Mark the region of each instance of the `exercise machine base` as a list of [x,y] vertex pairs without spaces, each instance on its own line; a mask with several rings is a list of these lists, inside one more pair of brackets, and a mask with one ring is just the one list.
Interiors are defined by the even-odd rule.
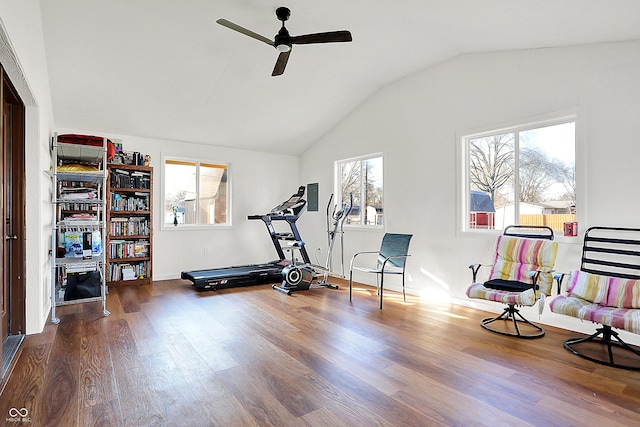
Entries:
[[283,268],[282,273],[282,283],[279,285],[272,285],[273,289],[284,293],[290,296],[294,291],[307,290],[312,288],[325,287],[333,289],[339,289],[338,285],[331,284],[324,280],[313,283],[317,279],[316,272],[311,268],[305,266],[290,265]]
[[185,272],[181,272],[181,279],[190,280],[197,290],[216,290],[242,286],[247,286],[271,283],[281,280],[283,268],[288,265],[288,261],[284,260],[280,260],[262,264],[246,265],[212,269],[208,269]]

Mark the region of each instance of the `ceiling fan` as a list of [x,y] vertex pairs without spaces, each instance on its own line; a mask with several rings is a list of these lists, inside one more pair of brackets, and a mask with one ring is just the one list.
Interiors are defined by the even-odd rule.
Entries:
[[280,52],[271,76],[283,75],[293,44],[308,44],[338,42],[352,42],[351,32],[345,30],[329,32],[309,34],[297,36],[291,36],[285,26],[285,22],[290,18],[290,10],[286,7],[278,7],[276,10],[276,16],[282,22],[282,26],[279,31],[275,36],[274,40],[270,39],[222,18],[215,21],[219,24],[265,43],[276,48]]

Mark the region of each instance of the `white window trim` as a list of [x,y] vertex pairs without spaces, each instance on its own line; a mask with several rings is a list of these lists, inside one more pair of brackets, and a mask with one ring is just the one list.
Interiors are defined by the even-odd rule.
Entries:
[[[340,190],[341,186],[341,173],[339,165],[346,162],[361,161],[380,157],[382,158],[383,168],[383,210],[386,202],[386,163],[383,152],[374,153],[360,156],[336,160],[334,163],[334,194],[337,195],[336,200],[341,200],[342,195]],[[387,220],[385,211],[382,225],[352,224],[344,224],[344,227],[355,230],[369,231],[367,230],[376,231],[383,230]]]
[[[158,216],[160,224],[160,230],[165,231],[191,231],[204,230],[227,229],[233,228],[233,202],[232,165],[230,162],[208,159],[199,159],[166,153],[161,153],[161,166],[162,170],[161,181],[161,190]],[[227,189],[228,195],[227,204],[227,224],[181,224],[177,226],[164,223],[165,187],[165,181],[166,173],[165,168],[166,164],[166,160],[171,160],[204,163],[227,165]],[[196,182],[196,191],[198,190],[199,182]]]
[[581,244],[581,236],[588,226],[586,208],[586,190],[587,186],[586,177],[586,144],[583,131],[586,127],[585,113],[581,110],[568,110],[524,119],[478,129],[456,132],[457,187],[458,193],[456,197],[456,237],[480,237],[495,236],[502,234],[502,230],[470,229],[468,225],[468,214],[470,189],[468,177],[469,157],[468,140],[499,133],[518,132],[575,121],[575,163],[576,185],[576,219],[578,223],[578,237],[565,237],[557,232],[554,237],[556,241]]

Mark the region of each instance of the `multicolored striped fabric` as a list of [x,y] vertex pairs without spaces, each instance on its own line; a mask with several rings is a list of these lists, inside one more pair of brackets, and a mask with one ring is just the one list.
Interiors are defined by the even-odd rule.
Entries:
[[640,308],[640,280],[623,279],[611,277],[609,280],[608,292],[607,294],[606,305],[612,307],[629,308],[633,308],[637,309]]
[[550,307],[553,312],[566,315],[628,331],[633,333],[640,334],[640,310],[636,309],[612,307],[605,306],[593,303],[577,297],[560,295],[551,301]]
[[606,276],[588,273],[578,270],[572,270],[569,279],[567,292],[569,296],[577,297],[592,303],[599,304],[606,300],[608,291],[610,278]]
[[625,279],[587,273],[579,270],[575,270],[571,272],[566,296],[562,295],[552,299],[550,306],[552,311],[558,313],[636,333],[640,333],[640,286],[640,280]]
[[512,292],[488,288],[482,283],[475,283],[468,287],[466,293],[469,298],[483,299],[518,306],[533,306],[542,295],[550,295],[553,284],[553,277],[552,270],[555,263],[558,245],[554,242],[546,240],[522,238],[500,235],[497,240],[494,264],[489,274],[489,280],[497,279],[508,280],[513,280],[526,283],[531,283],[530,272],[539,270],[544,272],[539,275],[537,283],[540,287],[539,290],[529,289],[523,292]]
[[553,277],[552,270],[556,259],[558,243],[547,240],[522,238],[500,235],[496,245],[496,256],[488,280],[498,279],[519,281],[530,284],[529,272],[539,270],[544,271],[539,275],[537,283],[544,294],[550,295],[553,284]]
[[475,283],[467,288],[466,293],[469,298],[481,299],[498,302],[511,305],[520,306],[533,306],[536,302],[540,295],[540,293],[530,289],[523,292],[512,292],[488,288],[485,287],[483,283]]

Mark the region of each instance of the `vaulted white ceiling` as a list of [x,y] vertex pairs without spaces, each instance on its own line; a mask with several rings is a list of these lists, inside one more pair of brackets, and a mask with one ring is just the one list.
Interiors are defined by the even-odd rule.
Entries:
[[[378,89],[394,81],[461,54],[504,50],[537,48],[640,39],[640,0],[325,0],[321,1],[225,0],[41,0],[41,10],[56,126],[100,132],[176,140],[298,155]],[[289,6],[292,15],[286,25],[292,35],[350,29],[354,42],[294,46],[285,73],[278,77],[270,76],[279,52],[267,45],[215,23],[221,17],[272,39],[281,25],[274,13],[278,6]]]

